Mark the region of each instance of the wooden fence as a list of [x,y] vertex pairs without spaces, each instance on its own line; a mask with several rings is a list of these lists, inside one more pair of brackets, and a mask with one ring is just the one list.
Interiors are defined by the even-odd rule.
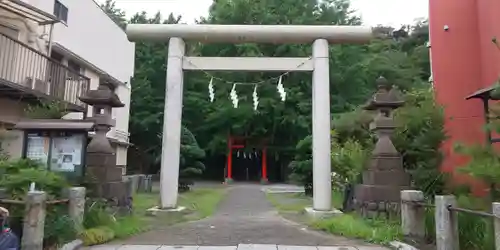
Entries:
[[418,242],[423,240],[426,236],[425,223],[425,207],[433,207],[435,211],[436,250],[459,250],[459,232],[458,213],[465,213],[478,216],[491,218],[494,224],[495,244],[495,249],[500,250],[500,202],[493,202],[491,212],[478,211],[466,209],[458,207],[456,197],[451,195],[436,195],[434,204],[430,204],[424,200],[423,192],[415,190],[405,190],[401,192],[401,208],[402,230],[405,238]]

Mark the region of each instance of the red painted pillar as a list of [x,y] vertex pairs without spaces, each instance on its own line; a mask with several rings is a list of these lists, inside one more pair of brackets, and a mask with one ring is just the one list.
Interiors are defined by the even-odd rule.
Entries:
[[227,170],[226,183],[231,183],[232,181],[232,137],[230,136],[228,140],[228,148],[227,165]]
[[268,182],[267,169],[267,148],[264,147],[262,151],[262,177],[261,181],[262,183],[266,183]]
[[[429,0],[429,15],[432,69],[436,99],[444,108],[445,116],[445,129],[449,139],[441,146],[445,157],[441,170],[448,172],[453,172],[455,168],[467,162],[466,158],[457,154],[453,150],[454,144],[458,142],[467,143],[485,143],[483,108],[480,100],[465,101],[465,97],[480,89],[491,86],[500,73],[500,52],[495,49],[491,40],[494,36],[500,37],[500,0]],[[483,188],[470,178],[457,176],[456,180],[460,182],[468,182],[474,184],[476,192]]]

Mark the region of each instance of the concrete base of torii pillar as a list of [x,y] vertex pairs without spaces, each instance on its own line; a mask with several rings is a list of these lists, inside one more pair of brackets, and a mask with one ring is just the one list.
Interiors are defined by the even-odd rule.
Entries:
[[[130,41],[154,41],[169,42],[167,65],[166,93],[164,115],[161,169],[161,205],[156,209],[166,211],[177,211],[180,145],[181,141],[182,100],[183,90],[183,70],[268,71],[313,71],[312,87],[313,147],[313,186],[314,194],[312,207],[305,210],[315,218],[338,214],[337,209],[332,209],[331,202],[330,114],[329,43],[366,43],[372,38],[372,31],[371,27],[355,26],[324,26],[270,25],[221,25],[129,24],[127,28],[127,35]],[[313,43],[313,54],[312,59],[306,58],[229,58],[185,57],[185,45],[183,39],[205,42],[213,41],[242,43],[249,42],[298,43]]]

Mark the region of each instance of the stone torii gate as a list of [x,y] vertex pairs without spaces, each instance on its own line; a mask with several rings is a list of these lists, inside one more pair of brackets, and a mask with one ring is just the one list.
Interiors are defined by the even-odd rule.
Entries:
[[[161,170],[160,178],[161,184],[161,203],[159,209],[166,210],[177,210],[180,145],[181,141],[180,137],[183,99],[183,70],[224,71],[313,71],[312,84],[313,167],[313,207],[305,209],[314,216],[333,213],[331,202],[330,110],[329,43],[367,43],[372,37],[372,28],[360,26],[332,26],[326,25],[316,26],[278,25],[197,25],[175,24],[129,24],[125,30],[130,41],[144,41],[169,42],[166,77],[166,92],[164,113],[162,147]],[[185,55],[185,40],[204,42],[264,43],[293,43],[297,44],[312,43],[313,47],[312,58],[297,58],[233,57],[229,58],[219,57],[191,57]]]

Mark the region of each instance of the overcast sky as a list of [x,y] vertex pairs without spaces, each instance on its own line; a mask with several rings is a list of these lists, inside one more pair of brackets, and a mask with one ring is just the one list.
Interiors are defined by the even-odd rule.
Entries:
[[[404,24],[411,24],[416,19],[428,16],[428,0],[351,0],[354,9],[358,10],[365,23],[374,26],[378,24],[397,26]],[[208,8],[213,0],[115,0],[117,6],[125,11],[129,16],[141,11],[145,11],[151,15],[159,11],[166,14],[171,12],[183,16],[183,22],[192,23],[194,19],[207,14]],[[95,0],[98,2],[104,2],[104,0]]]

